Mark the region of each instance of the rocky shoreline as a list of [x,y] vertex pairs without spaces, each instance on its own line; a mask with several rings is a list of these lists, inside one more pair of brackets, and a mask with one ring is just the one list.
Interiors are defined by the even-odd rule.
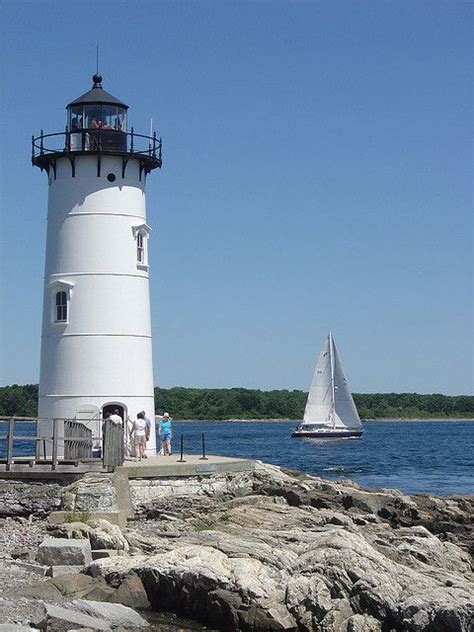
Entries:
[[[71,609],[100,622],[88,629],[136,629],[132,615],[119,621],[117,608],[148,608],[155,613],[152,631],[202,630],[202,625],[225,632],[317,631],[328,632],[450,631],[471,632],[474,628],[473,556],[474,552],[474,496],[439,497],[420,495],[409,497],[396,490],[366,490],[349,481],[330,481],[260,463],[253,471],[235,472],[213,482],[208,476],[204,487],[184,494],[183,479],[168,480],[167,493],[148,499],[134,495],[135,518],[122,530],[106,521],[88,519],[86,494],[97,495],[97,480],[85,480],[67,487],[51,483],[0,482],[0,622],[62,632],[87,625],[70,626]],[[91,549],[76,568],[58,564],[58,553],[68,543],[81,549]],[[68,516],[69,523],[53,524],[48,520],[49,513],[72,505],[76,508]],[[165,611],[201,623],[195,624],[159,615]],[[105,475],[100,482],[101,495],[112,480]],[[50,538],[51,551],[47,553],[44,538]]]

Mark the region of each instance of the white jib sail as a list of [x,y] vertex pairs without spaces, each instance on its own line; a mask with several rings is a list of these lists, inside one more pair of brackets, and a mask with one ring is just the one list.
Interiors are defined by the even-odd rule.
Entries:
[[304,424],[325,424],[328,428],[341,429],[358,429],[362,427],[352,396],[349,390],[346,378],[331,334],[328,334],[319,355],[311,384],[304,415]]
[[339,428],[360,429],[362,426],[352,395],[349,389],[348,385],[334,341],[332,340],[333,347],[334,367],[335,414],[335,427]]

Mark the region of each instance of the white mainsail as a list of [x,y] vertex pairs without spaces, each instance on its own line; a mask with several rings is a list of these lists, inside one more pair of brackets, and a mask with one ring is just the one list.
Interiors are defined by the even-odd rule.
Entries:
[[350,391],[332,335],[329,333],[322,347],[315,369],[306,405],[302,427],[306,424],[320,424],[333,429],[361,429],[362,425]]
[[334,408],[333,403],[331,361],[329,335],[322,346],[313,376],[305,409],[304,416],[304,423],[327,423],[332,426],[331,414]]

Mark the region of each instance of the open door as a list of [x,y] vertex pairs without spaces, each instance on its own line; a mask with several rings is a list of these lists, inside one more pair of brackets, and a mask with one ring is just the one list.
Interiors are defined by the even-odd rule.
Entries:
[[125,417],[125,410],[124,406],[115,403],[111,403],[111,404],[104,405],[102,409],[102,417],[105,418],[107,414],[111,414],[115,413],[119,415],[123,421]]

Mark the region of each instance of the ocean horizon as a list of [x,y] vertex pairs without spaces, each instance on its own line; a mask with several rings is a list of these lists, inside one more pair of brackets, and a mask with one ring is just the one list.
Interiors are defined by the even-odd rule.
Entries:
[[[222,421],[178,420],[173,423],[173,448],[175,455],[179,451],[182,434],[185,453],[196,454],[202,452],[202,437],[204,434],[206,454],[256,459],[289,469],[332,480],[350,479],[362,487],[398,489],[407,494],[420,494],[450,495],[474,493],[474,464],[471,457],[474,452],[474,419],[404,420],[387,420],[363,421],[364,433],[360,439],[331,439],[291,438],[291,431],[299,420],[226,420]],[[18,456],[35,453],[31,442],[15,441],[14,454]],[[0,457],[5,458],[7,423],[0,420]],[[31,424],[16,423],[15,434],[31,435]]]

